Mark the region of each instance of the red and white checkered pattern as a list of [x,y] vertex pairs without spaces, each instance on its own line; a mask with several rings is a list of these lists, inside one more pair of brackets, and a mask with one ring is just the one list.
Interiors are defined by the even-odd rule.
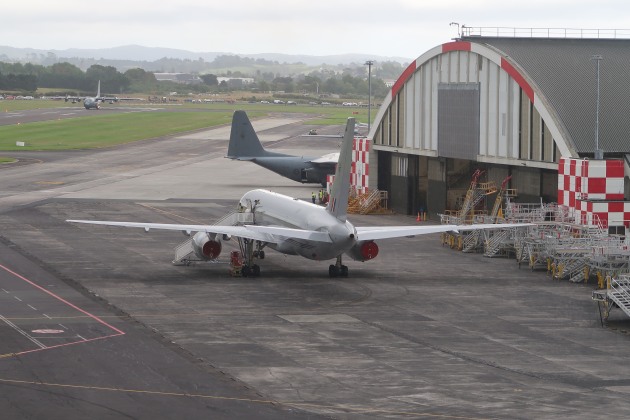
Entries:
[[577,222],[589,225],[597,225],[599,221],[604,227],[613,226],[620,226],[630,219],[630,202],[624,202],[624,165],[622,160],[589,160],[565,158],[561,158],[558,171],[558,204],[567,207],[570,215],[574,217]]
[[585,225],[594,226],[600,223],[605,229],[609,226],[624,226],[629,227],[628,224],[630,221],[630,202],[618,201],[613,202],[603,201],[587,201],[578,200],[575,212],[575,220],[580,223]]
[[558,204],[575,208],[575,200],[624,200],[624,166],[622,160],[588,160],[565,158],[560,159],[558,174]]
[[[366,138],[354,138],[353,145],[352,159],[350,179],[350,185],[359,194],[368,192],[369,168],[369,149],[371,144],[371,140]],[[327,175],[327,189],[329,193],[334,179],[334,175]]]

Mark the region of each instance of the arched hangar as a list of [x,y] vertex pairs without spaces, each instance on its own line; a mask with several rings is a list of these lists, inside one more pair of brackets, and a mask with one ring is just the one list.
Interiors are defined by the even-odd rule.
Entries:
[[[498,184],[511,175],[510,188],[516,188],[520,202],[556,202],[558,163],[561,157],[593,158],[596,141],[596,116],[599,115],[597,142],[605,157],[624,157],[626,178],[629,174],[630,134],[630,39],[540,38],[465,36],[429,50],[412,62],[395,83],[379,110],[369,135],[373,142],[370,158],[373,169],[369,187],[389,191],[390,207],[401,213],[414,214],[423,208],[432,216],[447,209],[456,209],[458,199],[468,186],[473,172],[478,169],[486,170],[487,179]],[[599,61],[600,106],[597,114],[597,65]]]

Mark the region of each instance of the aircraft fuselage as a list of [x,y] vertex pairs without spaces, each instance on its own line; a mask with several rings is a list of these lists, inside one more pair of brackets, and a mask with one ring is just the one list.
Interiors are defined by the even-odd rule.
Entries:
[[248,209],[252,209],[254,214],[254,221],[255,225],[279,226],[292,228],[327,232],[330,236],[332,243],[293,238],[287,238],[277,244],[268,243],[269,247],[279,252],[292,255],[300,255],[311,260],[326,260],[334,258],[350,250],[357,242],[357,235],[355,227],[348,221],[342,222],[326,211],[324,207],[308,202],[265,190],[258,189],[247,192],[240,200],[240,205]]
[[268,157],[257,157],[250,160],[259,165],[280,175],[301,183],[318,183],[324,186],[326,185],[326,176],[330,174],[334,174],[334,163],[328,168],[324,166],[317,166],[309,162],[314,158],[306,157],[298,157],[284,156],[280,157],[274,156]]
[[90,109],[99,109],[99,102],[95,98],[87,97],[84,101],[84,105],[85,109],[89,110]]

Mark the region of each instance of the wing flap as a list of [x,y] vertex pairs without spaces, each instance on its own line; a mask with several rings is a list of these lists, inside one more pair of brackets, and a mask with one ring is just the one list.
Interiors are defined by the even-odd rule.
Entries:
[[461,231],[485,229],[501,229],[523,227],[532,226],[533,224],[490,224],[456,225],[436,225],[414,226],[390,226],[368,227],[356,227],[358,240],[372,240],[415,236],[419,235],[444,232],[452,231],[457,232]]
[[67,222],[74,223],[123,227],[142,228],[148,231],[152,229],[161,230],[181,231],[186,233],[197,232],[202,232],[222,234],[256,240],[271,243],[277,243],[277,239],[273,235],[260,231],[248,229],[244,226],[197,225],[173,224],[146,223],[130,222],[103,221],[82,220],[67,220]]

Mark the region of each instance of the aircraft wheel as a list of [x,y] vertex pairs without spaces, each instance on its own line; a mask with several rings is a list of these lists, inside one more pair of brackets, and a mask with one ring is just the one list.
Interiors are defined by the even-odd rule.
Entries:
[[255,258],[259,258],[259,251],[253,251],[253,257]]
[[265,257],[265,252],[263,251],[259,251],[259,259],[264,259]]
[[339,275],[342,277],[348,277],[348,267],[344,265],[342,265],[340,271]]
[[339,275],[339,270],[337,266],[335,265],[330,265],[329,268],[329,275],[331,278],[338,277]]
[[248,277],[251,272],[251,268],[248,266],[243,266],[241,271],[242,277]]
[[259,266],[255,264],[255,265],[252,266],[252,273],[254,277],[256,277],[260,276],[260,266]]

